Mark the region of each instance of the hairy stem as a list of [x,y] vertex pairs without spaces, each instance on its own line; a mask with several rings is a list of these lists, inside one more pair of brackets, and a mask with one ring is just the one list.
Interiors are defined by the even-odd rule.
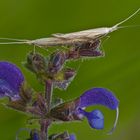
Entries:
[[53,90],[53,84],[52,80],[47,80],[46,82],[45,89],[46,87],[45,92],[46,90],[45,96],[45,98],[47,102],[48,113],[50,111],[51,107],[52,94]]
[[[45,97],[47,105],[47,112],[49,112],[51,108],[51,102],[52,98],[51,100],[52,96],[53,88],[53,84],[52,80],[47,80],[45,83]],[[48,129],[51,123],[52,122],[48,119],[44,119],[46,120],[42,119],[40,122],[41,127],[40,130],[41,130],[40,134],[41,140],[48,140]]]
[[40,130],[41,130],[40,133],[41,140],[48,140],[48,128],[51,122],[50,120],[43,120],[43,118],[40,122],[41,127]]

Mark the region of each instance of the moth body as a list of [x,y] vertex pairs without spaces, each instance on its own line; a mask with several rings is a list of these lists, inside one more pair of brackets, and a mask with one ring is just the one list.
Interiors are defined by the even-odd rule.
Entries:
[[28,41],[28,44],[42,47],[61,46],[75,46],[79,44],[82,44],[88,42],[93,42],[98,39],[106,35],[110,32],[112,28],[96,28],[98,29],[93,29],[77,32],[65,34],[55,34],[51,36],[53,37],[45,38],[37,39],[32,41]]
[[139,9],[127,18],[124,20],[118,23],[111,27],[104,27],[92,29],[76,32],[64,34],[60,33],[54,34],[53,33],[51,37],[38,39],[34,40],[24,40],[18,39],[0,38],[0,39],[5,40],[10,40],[15,42],[5,42],[0,43],[1,44],[25,44],[38,46],[44,48],[46,48],[54,46],[82,46],[82,44],[84,44],[88,42],[92,43],[96,41],[96,40],[100,40],[103,37],[110,33],[124,27],[120,27],[120,25],[132,18],[135,15],[140,11],[140,7]]

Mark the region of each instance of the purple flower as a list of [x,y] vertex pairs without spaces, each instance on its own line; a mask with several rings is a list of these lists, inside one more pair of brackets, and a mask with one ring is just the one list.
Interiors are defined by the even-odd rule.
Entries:
[[31,134],[31,136],[30,140],[40,140],[38,131],[36,130],[32,130],[30,136]]
[[108,90],[104,88],[94,88],[92,89],[91,89],[83,93],[80,97],[80,106],[81,108],[86,107],[93,105],[102,105],[107,107],[113,110],[117,108],[118,106],[118,101],[111,91]]
[[80,108],[79,109],[79,113],[83,115],[87,118],[89,123],[92,128],[99,129],[103,129],[104,127],[104,117],[101,111],[99,110],[94,110],[90,112],[87,112],[83,110]]
[[11,98],[11,100],[15,100],[19,98],[19,96],[20,88],[24,80],[24,77],[22,73],[19,68],[15,65],[11,63],[2,61],[0,63],[0,97],[4,97],[7,96]]
[[118,107],[119,103],[117,99],[113,94],[112,92],[104,88],[95,88],[91,89],[83,93],[79,98],[80,100],[78,112],[80,116],[81,114],[87,118],[89,123],[92,128],[99,129],[103,129],[104,127],[104,117],[101,111],[99,110],[94,110],[90,112],[86,112],[83,108],[94,105],[102,105],[107,107],[112,110],[116,110],[117,111],[116,118],[114,125],[114,126],[110,132],[108,133],[112,133],[116,126],[118,118]]
[[86,107],[94,105],[102,105],[112,110],[116,110],[117,112],[116,118],[113,129],[112,129],[110,133],[115,129],[117,123],[118,117],[118,105],[119,103],[117,99],[113,94],[112,92],[104,88],[93,88],[83,93],[80,97],[76,99],[59,105],[53,108],[50,112],[50,116],[59,120],[66,121],[80,120],[86,117],[91,127],[95,129],[103,129],[104,127],[104,117],[101,111],[99,110],[94,110],[90,112],[87,112],[85,111]]
[[76,138],[75,134],[70,134],[69,136],[70,138],[68,139],[72,140],[76,140]]

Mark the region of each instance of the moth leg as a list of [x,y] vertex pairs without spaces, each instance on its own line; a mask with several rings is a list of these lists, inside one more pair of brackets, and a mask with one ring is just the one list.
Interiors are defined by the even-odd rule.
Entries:
[[106,36],[106,38],[102,41],[101,48],[103,46],[110,37],[111,36]]

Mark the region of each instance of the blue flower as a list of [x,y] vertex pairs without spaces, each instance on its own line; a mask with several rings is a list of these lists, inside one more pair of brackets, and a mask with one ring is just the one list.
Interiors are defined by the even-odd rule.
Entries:
[[103,129],[104,127],[104,117],[101,111],[99,110],[94,110],[90,112],[87,112],[83,110],[80,108],[79,109],[79,113],[83,115],[87,118],[89,123],[92,128],[99,129]]
[[36,130],[32,130],[30,136],[31,134],[31,139],[29,140],[40,140],[38,131]]
[[95,88],[91,89],[82,94],[79,98],[80,100],[78,112],[80,116],[81,114],[87,118],[89,123],[92,128],[99,129],[103,129],[104,127],[104,117],[101,111],[99,110],[94,110],[90,112],[86,112],[83,108],[94,105],[101,105],[105,106],[110,109],[112,110],[116,110],[117,112],[116,119],[114,125],[114,126],[110,132],[108,133],[112,133],[116,126],[116,125],[118,118],[118,107],[119,103],[117,99],[113,94],[112,92],[104,88]]
[[110,132],[111,133],[112,133],[116,126],[118,118],[118,107],[119,103],[117,98],[114,96],[112,92],[104,88],[93,88],[83,93],[81,96],[74,100],[67,102],[66,102],[55,107],[51,110],[49,116],[50,116],[54,119],[55,118],[56,120],[69,121],[80,120],[86,117],[88,121],[90,126],[95,129],[103,129],[104,127],[104,117],[101,111],[99,110],[94,110],[90,112],[87,112],[85,111],[86,107],[87,107],[95,105],[102,105],[112,110],[116,110],[117,112],[116,119],[114,125],[114,126]]
[[70,138],[68,139],[72,140],[76,140],[76,138],[75,134],[70,134],[69,136]]
[[80,108],[87,107],[93,105],[102,105],[107,107],[113,110],[117,108],[118,106],[118,101],[116,97],[114,96],[112,92],[104,88],[93,88],[83,93],[80,97],[80,105],[79,103]]
[[79,97],[80,103],[79,102],[78,113],[76,114],[80,115],[81,115],[81,114],[87,118],[89,123],[92,128],[99,129],[103,129],[104,127],[104,117],[101,111],[99,110],[94,110],[90,112],[87,112],[83,109],[86,107],[94,105],[101,105],[105,106],[110,109],[112,110],[116,110],[117,112],[116,119],[114,125],[114,126],[110,132],[108,133],[112,133],[116,126],[118,118],[118,107],[119,103],[117,99],[113,94],[112,92],[104,88],[95,88],[91,89],[85,92]]
[[24,81],[24,77],[22,73],[19,68],[15,65],[11,63],[2,61],[0,63],[0,97],[6,97],[4,96],[10,97],[11,100],[16,100],[21,97],[19,95],[21,85],[22,85]]

